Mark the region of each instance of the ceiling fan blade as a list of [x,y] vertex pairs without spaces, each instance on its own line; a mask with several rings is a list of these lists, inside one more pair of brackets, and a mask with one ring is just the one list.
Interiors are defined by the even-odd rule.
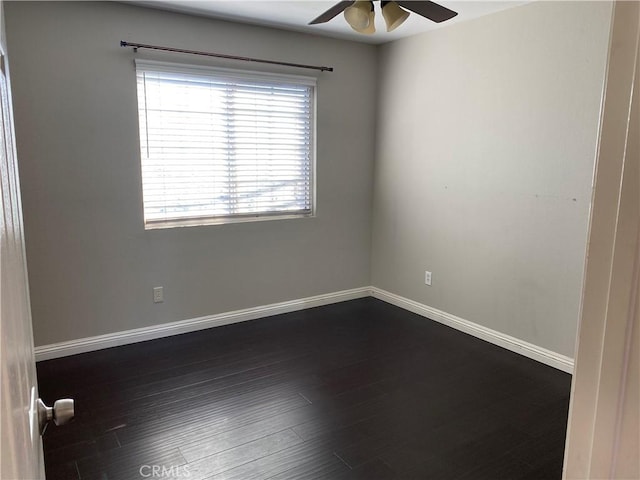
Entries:
[[401,0],[395,0],[400,6],[431,20],[438,23],[448,20],[456,16],[458,13],[436,3],[429,1]]
[[330,20],[342,12],[351,5],[356,2],[352,1],[341,1],[326,11],[316,18],[309,22],[309,25],[324,23]]

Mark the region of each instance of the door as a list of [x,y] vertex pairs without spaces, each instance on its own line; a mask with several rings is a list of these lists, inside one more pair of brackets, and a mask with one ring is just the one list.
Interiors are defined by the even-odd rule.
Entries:
[[0,360],[1,367],[0,398],[0,479],[44,479],[44,469],[42,445],[37,418],[36,402],[38,398],[25,253],[21,204],[15,146],[5,34],[3,8],[0,0],[0,200],[2,211],[0,222]]

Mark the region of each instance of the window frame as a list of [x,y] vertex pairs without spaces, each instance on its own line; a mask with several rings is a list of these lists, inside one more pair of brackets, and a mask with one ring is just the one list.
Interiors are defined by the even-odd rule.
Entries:
[[[135,59],[136,91],[136,99],[139,147],[138,151],[139,159],[144,230],[150,230],[183,227],[218,225],[263,221],[311,218],[316,217],[317,201],[316,174],[317,164],[317,77],[277,73],[254,70],[244,70],[212,66],[140,59]],[[309,87],[311,91],[309,124],[310,128],[309,163],[309,191],[310,211],[300,212],[275,211],[262,213],[244,213],[225,215],[209,215],[181,217],[177,217],[155,220],[146,219],[144,188],[142,136],[140,120],[140,114],[141,104],[139,94],[138,76],[142,72],[175,73],[179,74],[211,76],[221,80],[278,83]]]

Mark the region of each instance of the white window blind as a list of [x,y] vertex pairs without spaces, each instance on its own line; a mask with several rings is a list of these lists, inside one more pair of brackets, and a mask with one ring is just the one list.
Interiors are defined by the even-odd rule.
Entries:
[[225,71],[137,61],[137,76],[145,227],[152,228],[194,224],[218,223],[276,216],[309,215],[313,213],[314,129],[315,79]]

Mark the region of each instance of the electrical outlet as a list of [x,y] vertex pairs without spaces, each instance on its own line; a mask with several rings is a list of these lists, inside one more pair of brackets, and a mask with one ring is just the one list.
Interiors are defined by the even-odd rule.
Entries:
[[154,287],[153,290],[153,299],[154,303],[161,303],[164,301],[163,296],[163,287],[161,286],[159,287]]
[[432,272],[429,271],[425,271],[425,284],[429,286],[431,286],[432,280]]

